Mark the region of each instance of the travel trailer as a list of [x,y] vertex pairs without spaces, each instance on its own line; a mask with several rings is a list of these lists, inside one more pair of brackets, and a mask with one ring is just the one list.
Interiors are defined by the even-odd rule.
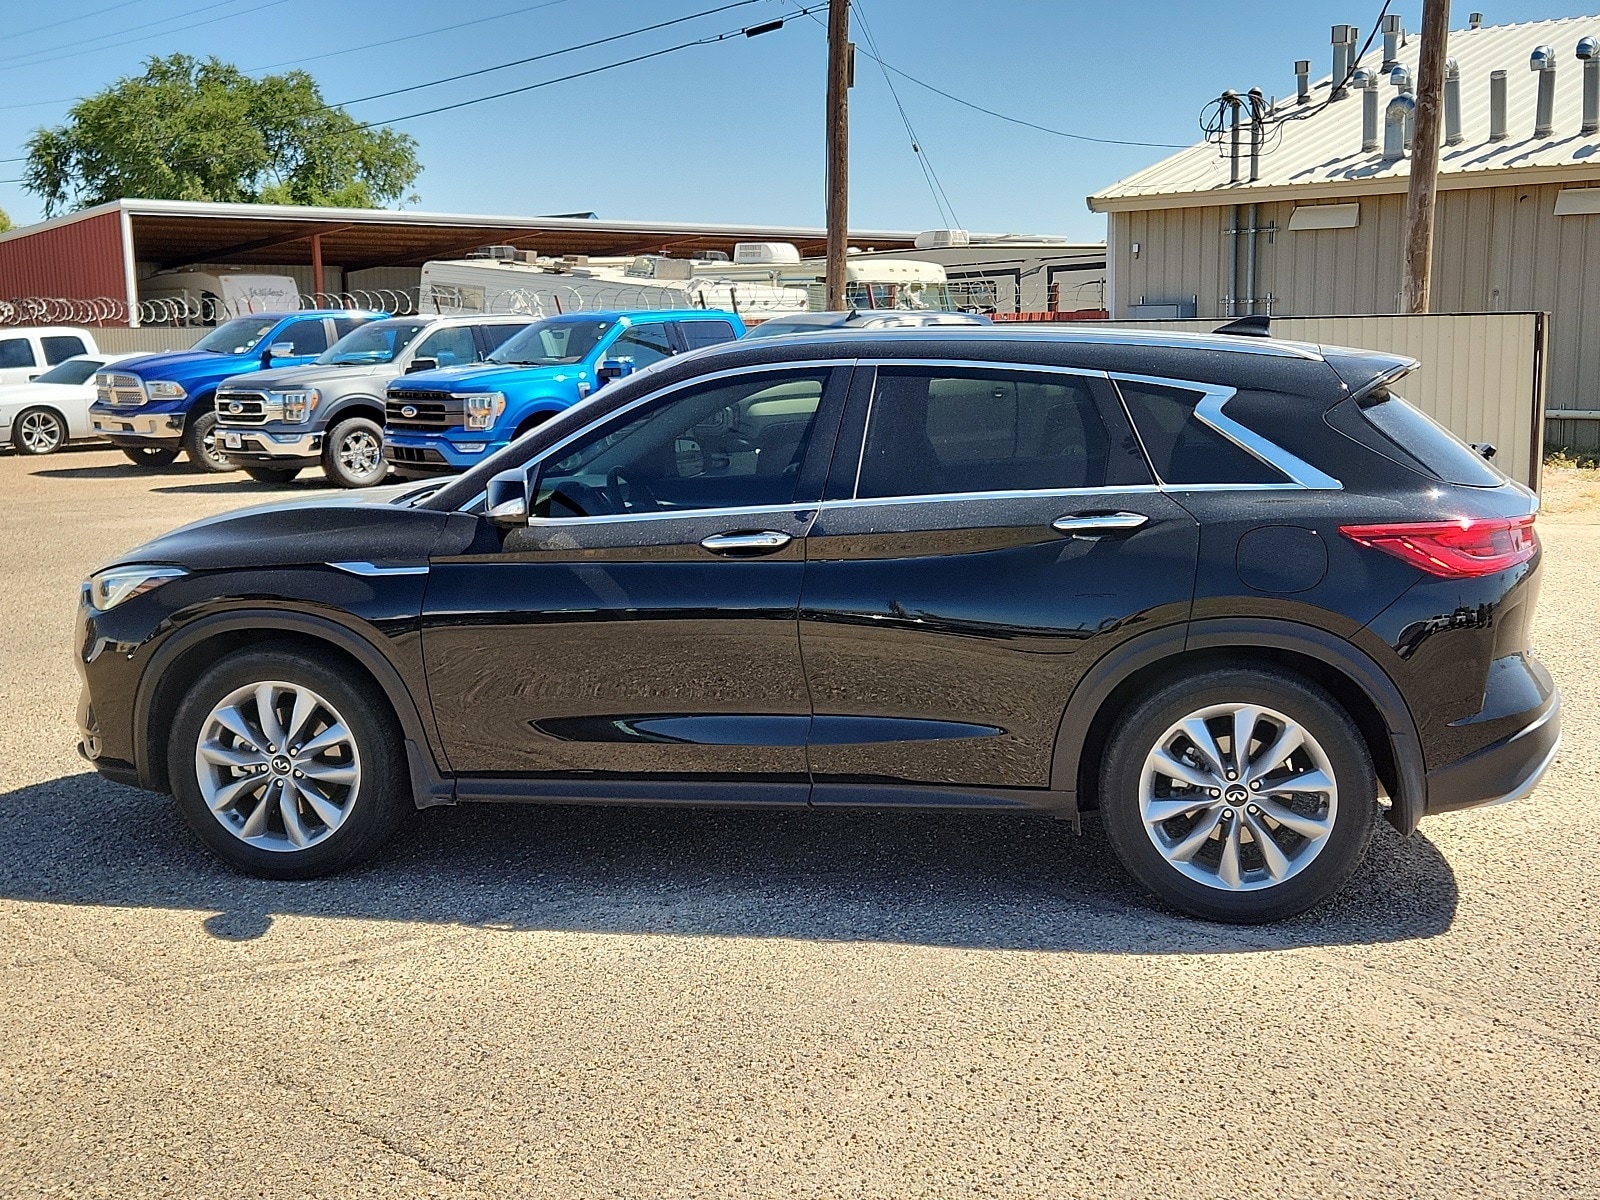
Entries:
[[[463,259],[428,262],[422,269],[418,309],[425,313],[513,312],[547,316],[585,310],[725,309],[751,322],[825,308],[825,262],[820,259],[803,259],[792,243],[738,243],[731,259],[724,255],[682,259],[650,254],[630,258],[540,257],[509,247],[486,247]],[[847,264],[847,295],[854,308],[948,310],[954,307],[943,268],[933,263],[902,260],[892,255],[853,254]]]
[[1024,312],[1098,312],[1105,308],[1107,260],[1105,243],[1075,243],[1062,238],[1020,234],[971,235],[963,229],[929,230],[917,236],[914,249],[883,252],[869,257],[940,264],[944,270],[957,306],[1005,314]]
[[260,274],[223,269],[203,270],[186,269],[158,273],[139,281],[139,295],[145,306],[147,323],[165,323],[215,325],[236,317],[254,313],[292,311],[301,308],[300,291],[295,280],[288,276]]

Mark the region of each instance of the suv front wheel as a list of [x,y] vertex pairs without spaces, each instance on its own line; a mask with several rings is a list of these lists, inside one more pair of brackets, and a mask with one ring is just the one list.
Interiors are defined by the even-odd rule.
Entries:
[[371,856],[392,833],[410,808],[399,729],[384,697],[371,682],[317,662],[296,649],[245,650],[222,660],[200,677],[180,703],[169,745],[169,776],[180,813],[203,842],[229,865],[251,874],[280,879],[308,878],[329,873]]
[[1339,891],[1357,867],[1370,841],[1377,807],[1375,773],[1367,747],[1347,714],[1324,690],[1307,680],[1276,670],[1222,668],[1191,676],[1154,691],[1125,712],[1114,729],[1103,762],[1099,793],[1108,840],[1132,875],[1172,907],[1204,919],[1237,923],[1271,922],[1301,913]]

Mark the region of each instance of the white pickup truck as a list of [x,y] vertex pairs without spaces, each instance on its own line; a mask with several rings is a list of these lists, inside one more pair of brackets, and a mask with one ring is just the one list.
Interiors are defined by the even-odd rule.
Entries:
[[93,334],[88,329],[60,326],[42,326],[22,328],[0,327],[0,385],[20,384],[30,382],[48,369],[72,357],[99,353]]

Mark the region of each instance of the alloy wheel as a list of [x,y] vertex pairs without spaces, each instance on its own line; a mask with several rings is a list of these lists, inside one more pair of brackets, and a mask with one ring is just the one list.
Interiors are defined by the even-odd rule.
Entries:
[[264,681],[233,690],[215,705],[201,726],[194,765],[204,801],[219,823],[241,841],[265,850],[291,852],[314,845],[336,832],[345,822],[358,798],[362,775],[360,755],[348,723],[326,699],[302,685],[278,681]]
[[1142,771],[1139,796],[1141,820],[1152,843],[1174,869],[1204,886],[1235,892],[1259,890],[1279,885],[1308,867],[1327,844],[1337,816],[1338,787],[1328,755],[1308,729],[1283,713],[1256,704],[1219,704],[1195,711],[1169,727],[1148,753]]
[[371,475],[378,469],[382,459],[382,443],[368,430],[359,428],[352,431],[342,439],[337,451],[340,463],[350,474],[360,477]]
[[47,412],[35,410],[24,414],[17,424],[17,436],[27,453],[39,455],[52,453],[63,443],[65,432],[58,418]]
[[233,469],[233,464],[222,451],[215,430],[214,426],[203,435],[201,441],[202,451],[205,458],[218,470],[226,470]]

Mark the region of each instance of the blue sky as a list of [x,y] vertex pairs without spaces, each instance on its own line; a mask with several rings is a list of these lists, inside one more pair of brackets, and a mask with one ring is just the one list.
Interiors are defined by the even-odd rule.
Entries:
[[[594,211],[607,217],[821,224],[825,31],[802,16],[776,33],[701,46],[508,98],[399,123],[421,143],[417,208],[516,214]],[[1302,56],[1327,73],[1329,25],[1339,20],[1371,29],[1382,0],[1295,0],[1291,3],[1031,0],[858,0],[855,40],[866,47],[863,17],[883,60],[958,97],[1037,124],[1094,137],[1183,144],[1195,140],[1200,106],[1227,86],[1281,95],[1293,90],[1292,62]],[[61,122],[72,101],[132,72],[151,54],[215,55],[250,70],[296,66],[313,73],[328,100],[340,102],[540,53],[715,7],[728,0],[386,0],[381,4],[310,0],[70,0],[44,7],[7,0],[0,52],[0,159],[17,156],[32,129]],[[1103,222],[1083,204],[1090,191],[1165,155],[1163,149],[1077,141],[1029,129],[960,106],[903,78],[891,78],[958,223],[972,230],[1103,236]],[[852,94],[852,226],[917,230],[945,225],[880,69],[863,55]],[[794,12],[806,0],[758,0],[745,6],[638,37],[461,82],[350,106],[357,118],[379,121],[585,69]],[[1595,13],[1600,2],[1457,1],[1452,26],[1480,8],[1491,24]],[[0,204],[18,225],[41,216],[38,201],[14,183],[0,184]],[[1421,0],[1393,4],[1415,30]],[[20,163],[0,163],[0,179],[16,179]],[[375,47],[370,45],[449,26],[441,32]]]

